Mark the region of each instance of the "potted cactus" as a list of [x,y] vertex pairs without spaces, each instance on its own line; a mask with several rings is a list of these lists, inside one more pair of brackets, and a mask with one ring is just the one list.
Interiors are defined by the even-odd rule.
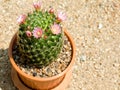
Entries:
[[[17,31],[11,41],[9,48],[9,55],[10,61],[13,67],[13,70],[17,72],[17,74],[22,82],[28,87],[32,89],[48,90],[56,87],[62,82],[70,69],[74,62],[75,52],[75,46],[72,39],[65,29],[61,26],[61,22],[65,20],[66,17],[64,13],[60,12],[57,16],[52,8],[51,7],[49,11],[43,11],[41,8],[41,4],[39,1],[38,3],[34,3],[33,5],[35,9],[32,13],[28,13],[27,15],[21,15],[18,19],[19,26],[19,31]],[[26,66],[28,66],[25,64],[29,64],[29,67],[31,67],[39,69],[47,66],[56,60],[61,52],[64,42],[64,38],[65,34],[69,40],[71,44],[72,49],[71,60],[70,62],[64,71],[54,76],[50,77],[37,77],[31,76],[22,71],[18,66],[18,62],[16,65],[16,61],[14,59],[13,53],[12,53],[15,46],[17,46],[17,51],[19,52],[20,58],[19,62],[20,62]],[[18,89],[22,89],[24,88],[20,88]]]

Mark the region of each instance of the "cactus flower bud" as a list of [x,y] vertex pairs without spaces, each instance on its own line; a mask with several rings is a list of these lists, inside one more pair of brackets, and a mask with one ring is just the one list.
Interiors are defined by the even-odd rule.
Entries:
[[52,8],[50,8],[49,13],[54,13],[54,9]]
[[59,12],[57,17],[58,21],[61,21],[59,22],[66,20],[66,14],[62,12]]
[[26,31],[26,35],[29,37],[33,36],[32,35],[32,33],[30,31]]
[[55,24],[51,26],[51,29],[52,33],[57,35],[57,34],[61,33],[61,29],[59,25],[57,24]]
[[37,27],[33,30],[33,35],[35,38],[39,38],[42,37],[42,29]]
[[39,2],[34,2],[33,5],[36,10],[40,10],[42,2],[41,4],[40,0]]
[[20,24],[24,23],[25,19],[26,19],[26,15],[20,15],[17,20],[18,23]]

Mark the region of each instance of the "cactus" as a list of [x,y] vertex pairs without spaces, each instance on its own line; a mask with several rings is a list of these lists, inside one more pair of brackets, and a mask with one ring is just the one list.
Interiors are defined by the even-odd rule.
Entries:
[[41,10],[39,4],[34,4],[35,9],[36,10],[31,13],[28,13],[26,17],[26,15],[21,15],[18,19],[18,21],[20,25],[19,30],[17,36],[17,43],[20,54],[21,54],[24,61],[32,64],[38,67],[41,67],[49,64],[57,58],[60,53],[61,50],[63,45],[63,38],[64,32],[63,34],[62,28],[60,23],[62,20],[62,14],[61,17],[55,15],[53,9],[48,10],[50,11],[45,11]]

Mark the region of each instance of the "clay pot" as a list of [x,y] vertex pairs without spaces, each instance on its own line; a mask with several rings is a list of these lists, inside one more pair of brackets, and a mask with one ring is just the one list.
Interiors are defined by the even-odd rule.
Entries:
[[68,32],[64,29],[64,32],[65,34],[68,38],[71,44],[73,52],[72,50],[72,58],[70,63],[66,69],[61,73],[55,76],[46,78],[39,78],[27,75],[26,73],[22,72],[16,64],[13,58],[12,53],[12,49],[16,41],[17,35],[17,33],[14,35],[10,43],[9,49],[8,49],[9,51],[8,52],[11,64],[12,64],[12,68],[17,72],[19,77],[25,85],[29,87],[30,88],[40,90],[49,90],[58,86],[64,79],[64,78],[70,70],[71,70],[74,63],[75,53],[75,45],[72,38]]

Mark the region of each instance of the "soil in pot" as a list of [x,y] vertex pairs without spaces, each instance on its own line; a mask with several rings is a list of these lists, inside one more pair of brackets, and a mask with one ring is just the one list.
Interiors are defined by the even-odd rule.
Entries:
[[37,68],[34,66],[28,63],[24,64],[26,63],[20,61],[23,61],[19,52],[17,48],[19,47],[16,45],[13,47],[13,57],[16,63],[21,70],[27,74],[35,77],[51,77],[56,75],[62,72],[66,69],[69,64],[71,60],[72,49],[70,43],[70,42],[66,36],[64,36],[64,44],[60,54],[56,61],[54,61],[50,64],[47,66],[41,68]]

